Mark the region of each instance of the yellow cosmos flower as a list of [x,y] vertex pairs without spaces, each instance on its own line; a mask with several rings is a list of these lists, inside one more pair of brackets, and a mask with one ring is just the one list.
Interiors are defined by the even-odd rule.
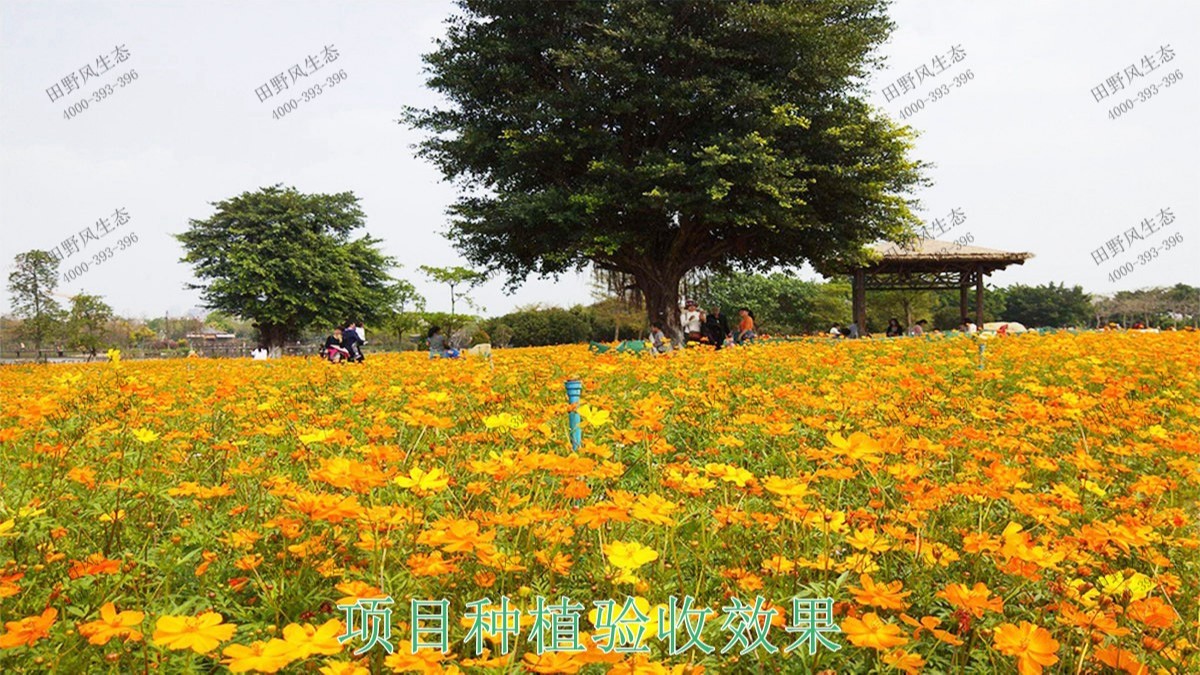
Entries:
[[317,430],[313,432],[299,435],[299,440],[306,445],[310,444],[323,443],[327,441],[335,435],[337,431],[327,430]]
[[1157,585],[1141,572],[1136,572],[1127,578],[1121,571],[1116,573],[1100,577],[1097,581],[1097,585],[1104,594],[1113,597],[1121,595],[1128,590],[1130,594],[1130,600],[1143,600]]
[[521,418],[510,413],[506,412],[485,417],[484,422],[487,428],[503,431],[517,429],[524,429],[527,425]]
[[397,476],[392,481],[402,487],[409,489],[419,495],[436,493],[446,488],[449,483],[449,476],[440,469],[435,467],[427,472],[419,468],[414,468],[406,475]]
[[236,630],[236,625],[224,624],[221,615],[213,612],[207,612],[196,616],[163,616],[157,620],[153,637],[154,644],[172,650],[183,650],[190,649],[199,654],[207,654],[217,647],[221,642],[229,640]]
[[636,542],[613,542],[604,546],[604,552],[612,565],[625,570],[634,570],[657,559],[660,555],[654,550]]
[[598,427],[602,426],[608,423],[610,419],[610,412],[606,410],[596,408],[587,404],[579,406],[577,411],[580,416],[589,426]]
[[147,444],[158,440],[159,436],[155,431],[144,429],[136,429],[132,432],[135,439],[144,444]]

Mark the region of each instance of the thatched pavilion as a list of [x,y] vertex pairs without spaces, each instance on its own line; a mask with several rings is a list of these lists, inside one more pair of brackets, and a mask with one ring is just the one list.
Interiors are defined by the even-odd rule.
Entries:
[[866,333],[866,290],[932,290],[959,289],[961,315],[968,316],[968,290],[973,285],[975,289],[975,324],[983,326],[983,277],[1012,265],[1018,265],[1035,256],[1027,252],[1011,252],[922,238],[906,247],[888,243],[872,245],[873,249],[883,257],[878,261],[863,267],[841,270],[852,277],[853,318],[862,332]]

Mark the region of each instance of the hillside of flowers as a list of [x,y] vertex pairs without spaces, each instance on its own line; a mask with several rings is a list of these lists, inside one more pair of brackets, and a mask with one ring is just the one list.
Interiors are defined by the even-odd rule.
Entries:
[[[491,359],[429,360],[424,353],[372,355],[361,365],[296,358],[269,361],[192,359],[0,368],[0,664],[2,672],[569,673],[1102,673],[1194,673],[1200,670],[1200,346],[1196,333],[1062,333],[977,340],[965,337],[774,343],[668,354],[593,354],[581,346],[496,351]],[[571,449],[564,380],[582,379],[582,446]],[[347,623],[349,606],[386,606],[389,621],[375,616],[372,635]]]

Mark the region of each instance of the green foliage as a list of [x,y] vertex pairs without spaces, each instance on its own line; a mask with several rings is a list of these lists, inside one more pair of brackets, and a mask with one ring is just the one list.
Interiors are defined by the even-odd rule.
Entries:
[[8,283],[12,314],[22,320],[19,334],[33,341],[36,349],[41,350],[43,343],[60,332],[64,312],[53,297],[58,281],[58,260],[49,253],[41,250],[33,250],[14,256],[14,269],[9,276]]
[[365,236],[352,240],[352,233],[363,226],[364,216],[353,193],[305,195],[293,189],[275,186],[215,203],[216,213],[204,220],[189,220],[189,230],[176,236],[185,248],[184,262],[193,263],[195,275],[205,283],[188,285],[202,291],[203,298],[210,308],[253,320],[267,346],[278,347],[316,323],[331,325],[350,319],[375,322],[383,318],[398,298],[394,280],[386,273],[394,263],[377,249],[378,240]]
[[573,309],[590,322],[589,340],[600,342],[635,339],[647,335],[648,327],[645,312],[632,308],[620,298],[605,298],[587,307],[577,307]]
[[475,304],[467,295],[467,291],[455,291],[456,287],[465,285],[468,290],[486,280],[487,275],[462,266],[446,267],[435,267],[422,265],[419,269],[435,282],[447,285],[450,291],[451,307],[451,315],[455,314],[456,301],[462,298],[471,308],[476,308]]
[[1050,284],[1035,286],[1015,285],[1007,288],[1005,319],[1019,322],[1029,327],[1054,327],[1087,326],[1092,322],[1093,315],[1090,296],[1084,293],[1082,287],[1077,285],[1069,288],[1062,284]]
[[503,271],[512,287],[531,274],[554,275],[591,264],[633,275],[645,297],[649,316],[678,331],[678,283],[690,270],[740,268],[760,270],[810,261],[820,270],[863,255],[862,246],[878,239],[897,240],[918,223],[905,196],[922,183],[922,165],[909,159],[912,132],[893,123],[864,100],[861,87],[875,64],[873,53],[892,31],[884,0],[825,0],[656,2],[463,0],[438,49],[427,56],[429,86],[451,102],[445,109],[407,110],[406,122],[430,133],[421,150],[449,178],[473,188],[455,203],[449,236],[472,264],[489,271]]
[[250,323],[246,321],[222,312],[210,312],[205,317],[202,323],[205,326],[210,326],[223,332],[235,334],[238,338],[244,338],[248,337],[252,334],[253,328]]
[[[960,304],[959,290],[943,290],[933,294],[934,307],[931,312],[920,317],[931,319],[931,327],[940,330],[956,330],[961,324],[962,314]],[[1020,321],[1007,314],[1007,289],[1000,287],[987,287],[984,292],[983,321],[988,322],[1005,320]],[[968,305],[967,316],[972,321],[976,320],[974,306],[975,292],[972,287],[968,292]]]
[[737,322],[737,309],[745,306],[754,312],[759,332],[769,334],[797,334],[826,331],[831,325],[847,322],[850,313],[848,284],[825,284],[801,280],[787,274],[777,272],[769,275],[730,273],[716,275],[708,281],[707,287],[699,291],[696,299],[706,311],[718,305],[732,326]]
[[1139,320],[1148,326],[1159,327],[1189,325],[1200,326],[1200,289],[1180,283],[1168,288],[1152,288],[1118,292],[1113,296],[1093,299],[1093,307],[1097,320],[1102,325],[1114,320],[1128,326]]
[[85,294],[79,294],[73,297],[67,325],[67,332],[71,346],[76,346],[88,351],[99,351],[103,344],[103,332],[107,324],[113,317],[113,309],[104,302],[100,296]]
[[586,308],[578,307],[569,310],[555,307],[535,307],[524,308],[486,322],[485,329],[490,333],[504,332],[501,326],[508,328],[512,333],[509,345],[515,347],[540,346],[586,342],[591,337],[593,328]]

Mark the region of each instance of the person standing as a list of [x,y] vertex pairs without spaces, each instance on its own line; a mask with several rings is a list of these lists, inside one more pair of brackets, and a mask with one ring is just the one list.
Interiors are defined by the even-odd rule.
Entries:
[[716,350],[722,349],[726,339],[730,333],[730,327],[727,319],[721,312],[720,307],[712,306],[705,319],[705,326],[709,340],[714,344]]
[[684,334],[684,341],[685,347],[688,342],[700,342],[702,335],[702,327],[704,318],[699,310],[698,305],[695,300],[687,300],[683,311],[681,314],[681,324]]

